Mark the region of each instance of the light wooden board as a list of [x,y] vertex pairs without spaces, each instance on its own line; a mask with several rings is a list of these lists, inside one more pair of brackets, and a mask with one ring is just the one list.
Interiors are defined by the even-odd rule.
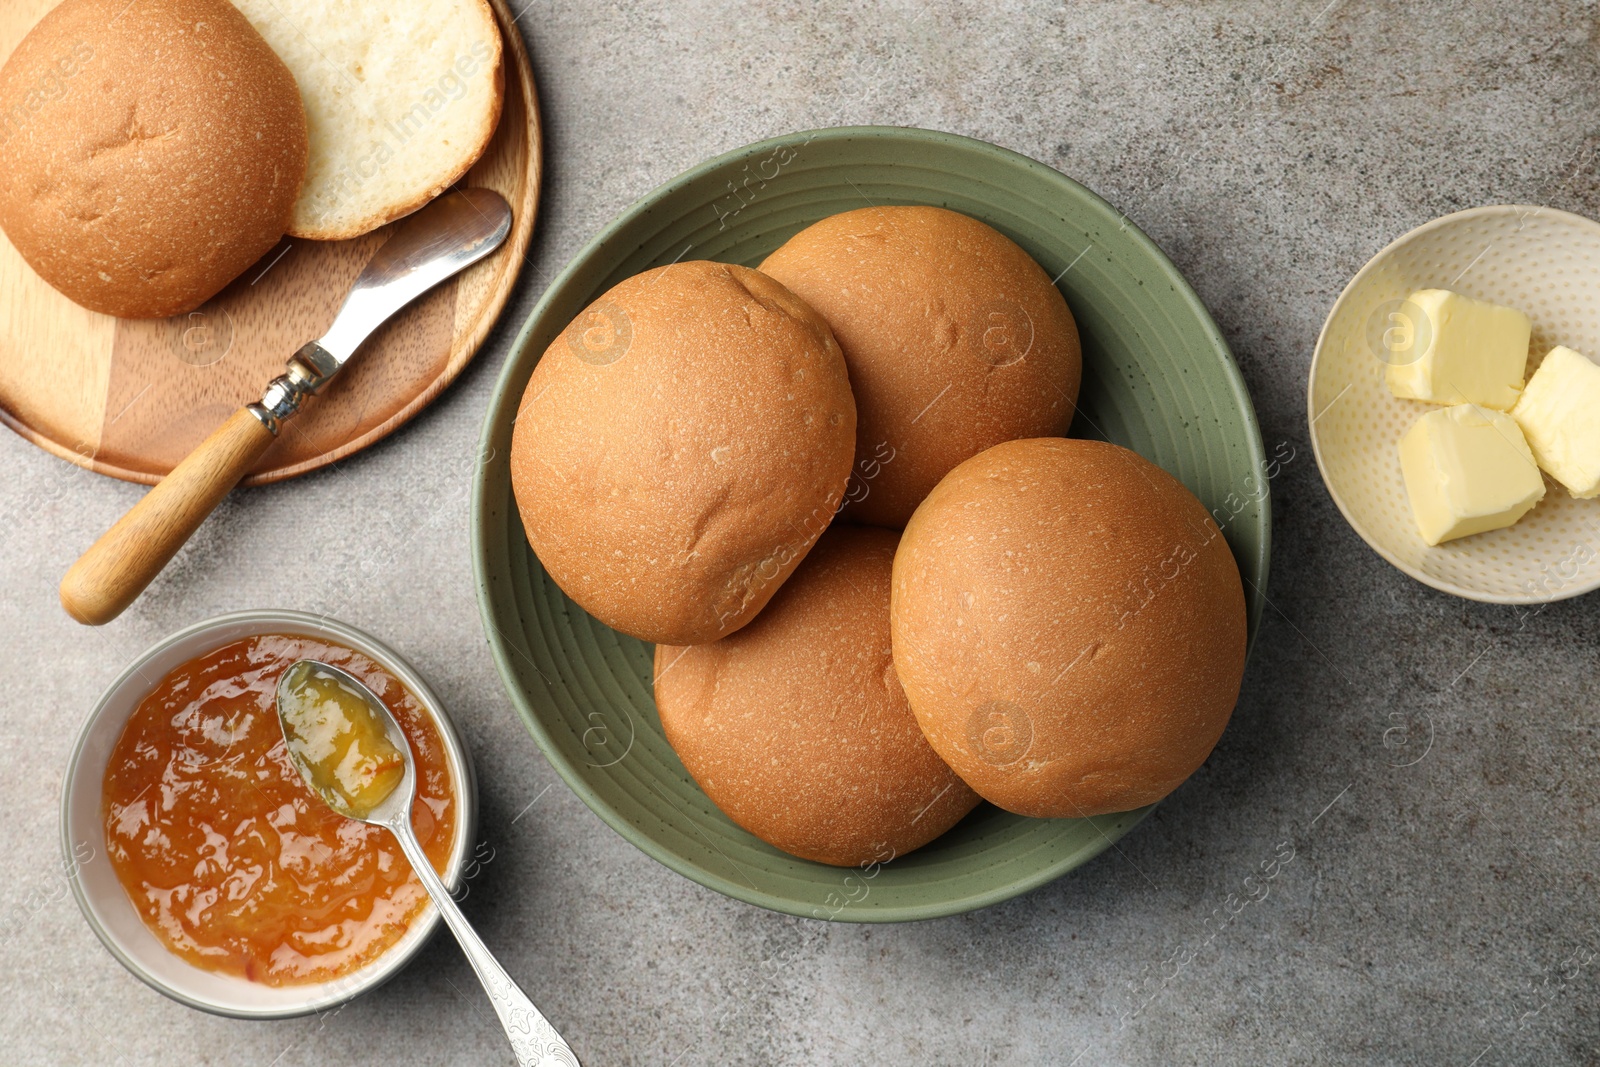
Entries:
[[[119,320],[82,309],[44,283],[0,234],[0,421],[39,446],[98,473],[154,484],[236,408],[255,399],[298,347],[327,330],[349,285],[392,229],[343,243],[287,239],[195,313],[166,320]],[[504,195],[514,211],[513,231],[501,251],[414,303],[371,339],[350,366],[292,422],[245,482],[257,484],[288,478],[339,460],[395,431],[434,399],[473,357],[505,305],[523,263],[536,215],[542,167],[537,98],[526,49],[504,0],[491,0],[505,40],[505,101],[495,138],[461,185],[492,188]],[[0,63],[37,22],[59,0],[5,0],[0,5]]]

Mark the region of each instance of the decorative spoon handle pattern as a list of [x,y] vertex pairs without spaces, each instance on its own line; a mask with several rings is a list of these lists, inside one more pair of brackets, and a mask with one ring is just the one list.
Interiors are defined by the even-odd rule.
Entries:
[[[390,826],[410,862],[457,939],[489,997],[511,1044],[519,1067],[580,1067],[578,1059],[560,1035],[511,978],[484,944],[460,911],[411,832],[408,821],[404,827]],[[409,806],[402,817],[409,821]]]

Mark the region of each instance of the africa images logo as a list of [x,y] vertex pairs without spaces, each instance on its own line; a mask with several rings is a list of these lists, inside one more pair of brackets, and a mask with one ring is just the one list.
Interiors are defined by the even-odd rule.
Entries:
[[1432,344],[1432,323],[1427,311],[1410,299],[1391,299],[1377,306],[1368,317],[1365,326],[1365,338],[1368,349],[1383,363],[1393,366],[1407,366],[1419,360]]
[[598,366],[609,365],[621,359],[631,345],[632,335],[631,319],[621,306],[609,301],[602,301],[589,307],[578,316],[566,331],[567,345],[572,354],[584,362]]
[[1023,360],[1032,349],[1035,337],[1034,324],[1026,309],[1016,302],[1006,298],[1000,298],[983,305],[978,311],[976,317],[980,345],[978,354],[983,361],[992,367],[999,368],[1009,366]]
[[996,766],[1006,766],[1023,758],[1031,747],[1034,735],[1031,718],[1026,711],[1016,704],[1005,700],[994,700],[981,705],[974,709],[967,722],[967,738],[973,752],[982,760]]
[[94,58],[94,50],[87,42],[80,42],[54,59],[50,67],[28,91],[13,98],[14,102],[0,114],[0,145],[4,145],[30,125],[36,115],[48,105],[65,97],[69,88],[68,82],[82,71]]
[[209,303],[184,315],[167,320],[173,352],[184,362],[196,367],[207,367],[220,362],[232,348],[235,332],[234,319],[226,308]]

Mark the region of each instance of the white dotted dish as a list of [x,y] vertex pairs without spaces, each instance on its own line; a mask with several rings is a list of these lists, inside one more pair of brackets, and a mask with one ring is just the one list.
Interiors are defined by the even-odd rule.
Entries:
[[1451,214],[1416,228],[1384,248],[1352,279],[1332,309],[1317,341],[1308,385],[1308,416],[1313,449],[1328,491],[1352,527],[1381,556],[1412,577],[1434,588],[1473,600],[1512,604],[1542,603],[1578,595],[1600,586],[1600,499],[1578,500],[1547,476],[1544,500],[1514,526],[1429,547],[1419,535],[1403,482],[1397,444],[1416,419],[1436,405],[1394,398],[1385,384],[1384,327],[1390,323],[1387,312],[1416,289],[1441,288],[1522,310],[1533,322],[1529,376],[1548,349],[1560,343],[1600,361],[1600,222],[1552,209],[1527,206],[1489,206]]

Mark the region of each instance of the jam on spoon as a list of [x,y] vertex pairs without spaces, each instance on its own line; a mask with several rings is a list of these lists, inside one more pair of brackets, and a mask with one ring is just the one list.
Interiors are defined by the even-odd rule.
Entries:
[[289,753],[310,786],[329,807],[350,818],[364,819],[399,786],[405,775],[406,759],[365,696],[355,690],[345,673],[307,659],[293,664],[279,681],[278,708]]
[[357,678],[329,664],[304,659],[290,666],[278,683],[278,714],[290,758],[312,790],[332,808],[350,818],[390,830],[468,958],[490,998],[521,1067],[576,1067],[577,1060],[566,1043],[495,959],[452,900],[448,888],[428,864],[407,817],[416,785],[411,754],[395,719],[381,701]]

